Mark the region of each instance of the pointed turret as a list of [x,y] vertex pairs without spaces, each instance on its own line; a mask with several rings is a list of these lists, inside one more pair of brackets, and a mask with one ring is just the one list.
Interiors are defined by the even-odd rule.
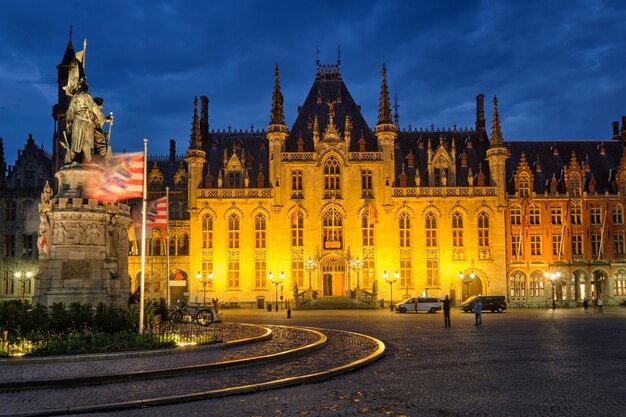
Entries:
[[498,205],[505,208],[506,204],[505,198],[506,196],[506,174],[505,163],[508,156],[508,152],[503,142],[497,105],[498,99],[494,95],[493,103],[494,109],[493,113],[491,142],[487,151],[487,159],[489,164],[490,180],[490,185],[497,188],[496,191],[498,198]]
[[287,128],[285,122],[283,106],[283,96],[281,92],[279,80],[279,68],[277,63],[275,69],[275,81],[273,94],[272,99],[272,107],[270,115],[270,121],[269,125],[268,132],[286,132]]
[[[386,67],[383,63],[382,70],[382,78],[380,98],[378,120],[375,130],[375,134],[383,150],[383,175],[385,179],[385,183],[388,184],[396,177],[393,157],[394,153],[393,150],[394,144],[397,138],[397,127],[393,122],[390,102],[386,78]],[[389,188],[384,196],[384,204],[387,205],[391,203],[391,191]]]
[[490,146],[491,148],[502,147],[503,145],[503,141],[498,111],[497,104],[498,101],[497,96],[494,96],[493,103],[493,115],[492,124],[491,141]]
[[192,124],[190,138],[190,149],[201,149],[201,134],[199,121],[198,114],[198,100],[196,96],[194,99],[194,111],[192,120]]
[[201,187],[203,179],[203,168],[206,161],[206,154],[203,149],[202,136],[198,113],[198,99],[194,96],[194,110],[189,145],[186,155],[185,161],[187,162],[188,169],[187,173],[188,185],[188,206],[191,211],[197,209],[197,198],[198,188]]
[[378,121],[376,129],[378,130],[379,126],[384,125],[392,124],[392,117],[391,108],[388,90],[386,79],[386,67],[383,63],[382,72],[382,80],[380,98],[379,108]]

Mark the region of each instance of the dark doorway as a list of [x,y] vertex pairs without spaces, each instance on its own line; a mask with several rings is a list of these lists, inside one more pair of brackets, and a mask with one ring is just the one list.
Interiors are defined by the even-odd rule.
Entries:
[[326,296],[331,296],[333,295],[332,290],[332,274],[324,274],[323,277],[323,295]]

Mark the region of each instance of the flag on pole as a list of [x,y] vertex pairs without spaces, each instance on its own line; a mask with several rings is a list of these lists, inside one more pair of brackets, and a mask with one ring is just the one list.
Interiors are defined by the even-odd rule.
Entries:
[[167,226],[168,208],[168,200],[167,196],[151,201],[148,205],[146,216],[146,227],[158,228]]
[[144,153],[139,152],[137,153],[132,153],[116,155],[112,157],[108,166],[104,166],[94,177],[85,191],[86,197],[98,199],[104,201],[115,201],[132,198],[141,197],[143,194],[143,175],[145,159]]

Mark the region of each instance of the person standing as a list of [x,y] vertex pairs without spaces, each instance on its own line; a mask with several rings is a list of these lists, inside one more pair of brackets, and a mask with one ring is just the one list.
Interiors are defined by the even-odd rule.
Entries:
[[446,295],[445,298],[442,303],[443,303],[444,327],[451,327],[450,320],[450,304],[451,302],[448,295]]
[[598,306],[598,312],[601,313],[603,312],[603,305],[604,303],[602,298],[598,298],[597,304]]
[[474,305],[475,321],[475,325],[478,326],[478,325],[482,325],[482,320],[481,315],[483,306],[482,302],[480,298],[477,298]]
[[414,301],[415,311],[417,315],[418,312],[418,297],[415,297]]
[[589,303],[587,299],[585,298],[583,302],[584,313],[587,314],[588,314]]

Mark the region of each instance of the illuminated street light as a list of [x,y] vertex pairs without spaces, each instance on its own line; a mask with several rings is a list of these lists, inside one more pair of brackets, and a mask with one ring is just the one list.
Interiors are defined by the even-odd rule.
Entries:
[[390,284],[390,311],[394,311],[393,300],[393,296],[392,287],[393,285],[397,280],[400,274],[396,271],[393,277],[388,276],[387,272],[385,270],[383,273],[383,277],[386,282]]
[[317,267],[317,265],[315,261],[313,261],[309,256],[309,259],[305,262],[304,266],[307,271],[308,271],[309,275],[309,290],[313,289],[312,288],[312,280],[311,275],[312,277],[312,273]]
[[21,287],[22,302],[26,301],[25,300],[25,282],[30,279],[33,275],[32,272],[28,271],[26,272],[15,272],[13,277],[17,278],[20,283]]
[[206,286],[212,281],[213,277],[213,273],[211,272],[209,273],[207,278],[204,278],[202,274],[199,271],[196,276],[199,281],[202,285],[203,289],[203,305],[206,305]]
[[555,284],[556,280],[560,278],[561,276],[561,272],[557,271],[556,273],[554,272],[551,273],[547,272],[544,273],[544,277],[551,280],[552,284],[552,309],[555,310],[556,308],[556,299]]
[[360,288],[359,276],[360,272],[363,267],[363,261],[361,261],[358,257],[356,260],[352,262],[351,266],[352,270],[356,271],[357,277],[357,283],[356,288]]
[[280,276],[275,279],[271,271],[268,275],[269,276],[269,280],[275,285],[276,289],[276,298],[275,300],[276,304],[275,311],[279,311],[278,302],[278,285],[282,283],[285,277],[285,276],[284,272],[281,272]]

